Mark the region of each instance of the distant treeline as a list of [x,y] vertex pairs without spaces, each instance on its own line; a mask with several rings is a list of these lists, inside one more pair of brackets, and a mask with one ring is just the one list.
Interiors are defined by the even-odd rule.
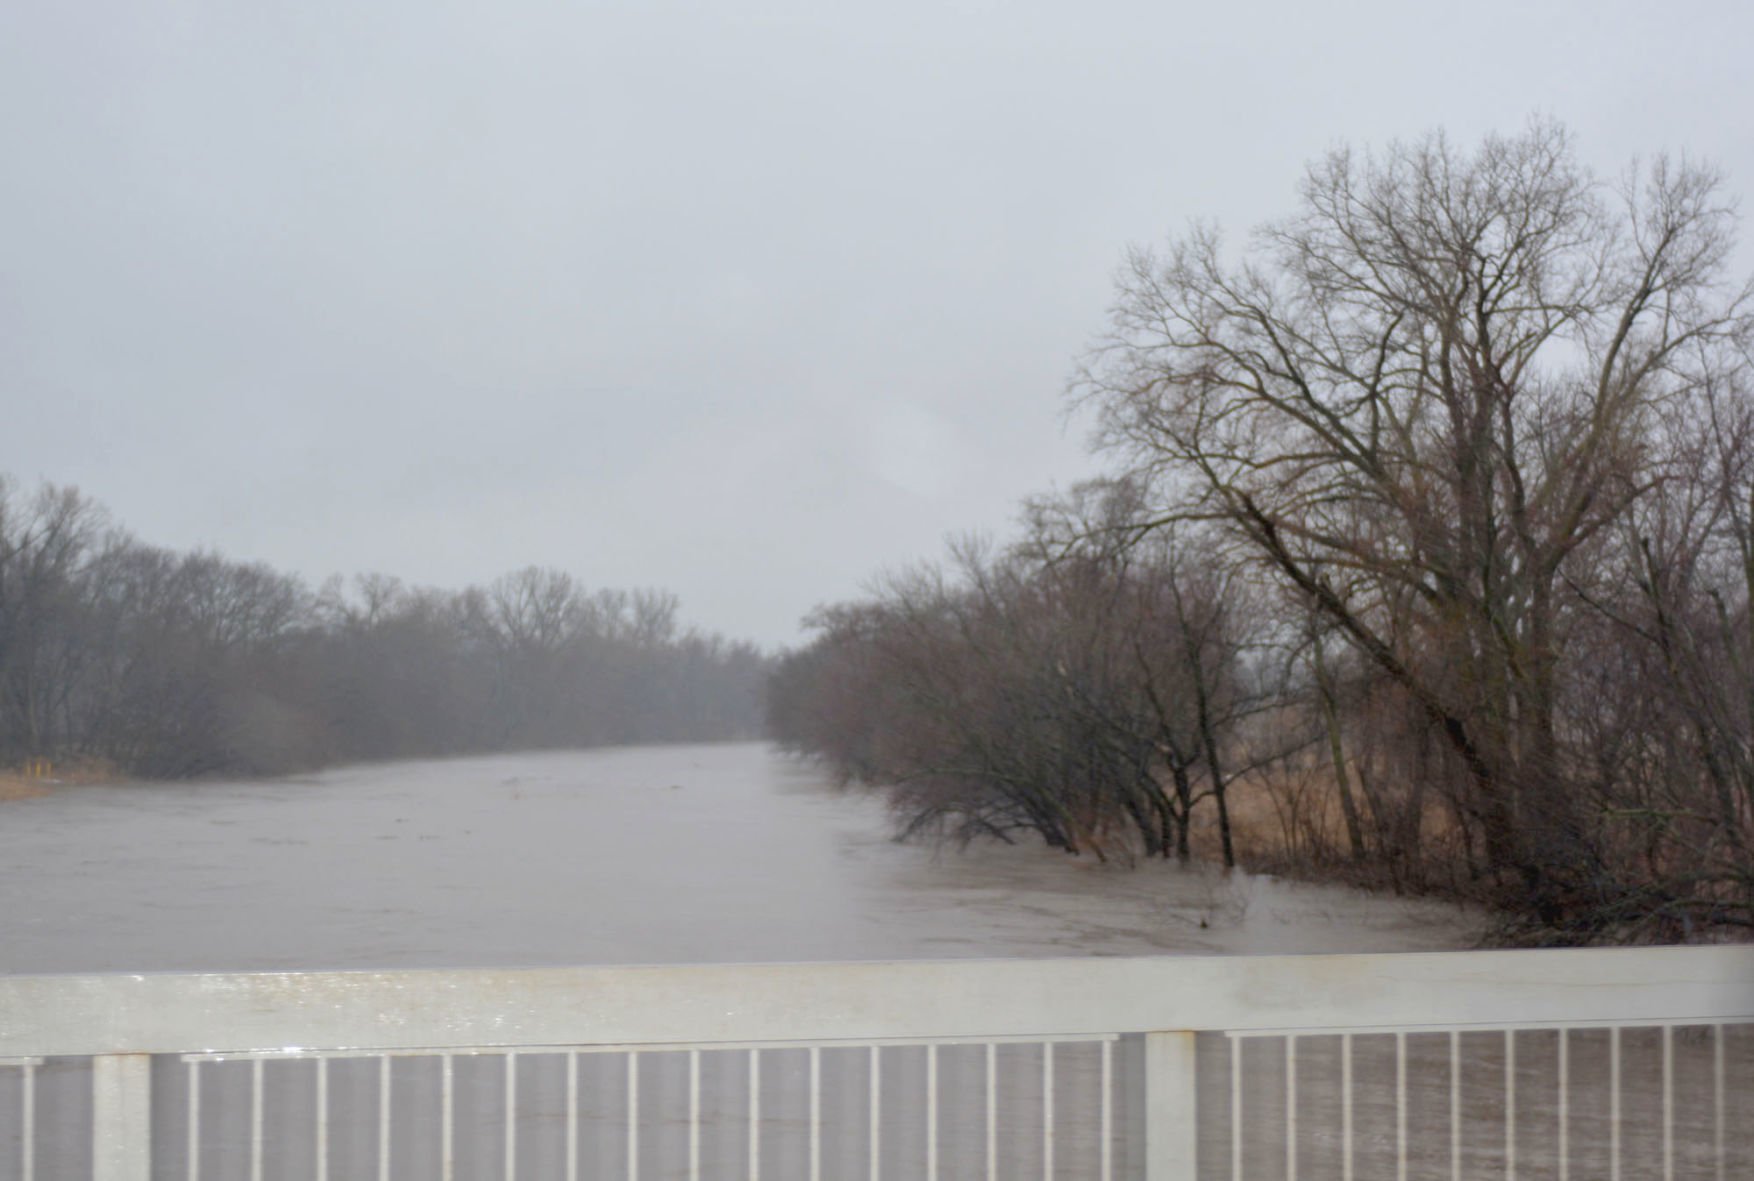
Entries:
[[312,589],[295,576],[205,552],[179,553],[145,544],[110,523],[105,512],[74,489],[46,485],[31,494],[0,476],[0,763],[83,760],[129,775],[170,778],[276,773],[351,760],[430,756],[509,749],[754,737],[761,731],[761,690],[769,662],[756,648],[681,628],[674,596],[658,591],[587,591],[566,573],[532,567],[459,592],[414,588],[377,574]]
[[821,611],[814,643],[784,661],[772,682],[772,725],[780,740],[888,793],[909,824],[958,836],[1031,834],[1067,851],[1214,858],[1487,900],[1507,916],[1502,938],[1547,942],[1743,937],[1754,931],[1754,284],[1731,282],[1732,209],[1710,169],[1659,160],[1606,186],[1578,166],[1563,128],[1542,124],[1463,153],[1439,135],[1374,156],[1339,151],[1309,169],[1295,214],[1262,228],[1239,259],[1206,227],[1128,260],[1110,317],[1073,384],[1122,469],[1112,478],[1033,505],[1023,535],[1000,549],[960,548],[953,563],[891,578],[866,600]]

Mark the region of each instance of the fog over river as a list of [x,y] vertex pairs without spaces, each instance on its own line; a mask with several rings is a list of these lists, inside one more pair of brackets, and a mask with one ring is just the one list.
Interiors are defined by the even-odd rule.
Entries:
[[1206,953],[1432,950],[1470,945],[1473,922],[1454,908],[1173,866],[1107,867],[1029,846],[978,845],[963,851],[897,844],[880,801],[836,788],[814,769],[756,743],[553,752],[359,766],[285,780],[67,787],[0,806],[0,972],[481,966]]

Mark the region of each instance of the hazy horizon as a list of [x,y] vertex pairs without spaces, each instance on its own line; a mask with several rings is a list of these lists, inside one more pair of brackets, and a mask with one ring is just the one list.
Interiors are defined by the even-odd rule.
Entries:
[[265,562],[311,580],[377,570],[419,584],[459,588],[529,564],[568,570],[592,587],[661,587],[679,594],[688,623],[769,646],[792,642],[811,606],[851,596],[880,568],[936,555],[946,534],[1006,530],[1020,498],[1097,472],[1061,394],[1077,353],[1101,326],[1122,252],[1204,217],[1235,236],[1292,208],[1303,163],[1342,141],[1370,147],[1442,127],[1462,144],[1548,114],[1575,131],[1583,159],[1605,175],[1662,149],[1717,162],[1739,195],[1754,185],[1743,63],[1754,13],[1725,3],[1674,15],[1622,2],[1428,11],[1375,0],[1338,15],[1287,4],[1219,12],[1120,2],[1086,6],[905,5],[847,13],[804,4],[334,4],[242,8],[198,3],[58,5],[29,0],[0,13],[0,214],[10,232],[0,279],[0,371],[11,412],[0,472],[80,486],[146,542]]

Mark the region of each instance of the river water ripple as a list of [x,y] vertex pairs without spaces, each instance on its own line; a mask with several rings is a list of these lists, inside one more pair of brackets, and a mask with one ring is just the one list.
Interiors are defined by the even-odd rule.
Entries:
[[1465,947],[1474,939],[1474,920],[1455,908],[1174,866],[1105,867],[1033,847],[978,846],[962,852],[893,843],[881,803],[836,789],[810,767],[755,743],[552,752],[358,766],[288,780],[71,787],[0,806],[0,972],[228,970],[1413,950]]

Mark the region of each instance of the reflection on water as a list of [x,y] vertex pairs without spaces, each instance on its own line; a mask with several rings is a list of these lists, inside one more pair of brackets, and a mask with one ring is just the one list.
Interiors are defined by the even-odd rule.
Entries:
[[0,804],[0,972],[573,964],[1138,954],[1422,950],[1469,945],[1472,921],[1452,908],[1170,866],[1109,868],[1032,847],[978,846],[961,853],[895,844],[876,800],[834,790],[815,772],[756,743],[544,753],[362,766],[286,781],[82,787]]

